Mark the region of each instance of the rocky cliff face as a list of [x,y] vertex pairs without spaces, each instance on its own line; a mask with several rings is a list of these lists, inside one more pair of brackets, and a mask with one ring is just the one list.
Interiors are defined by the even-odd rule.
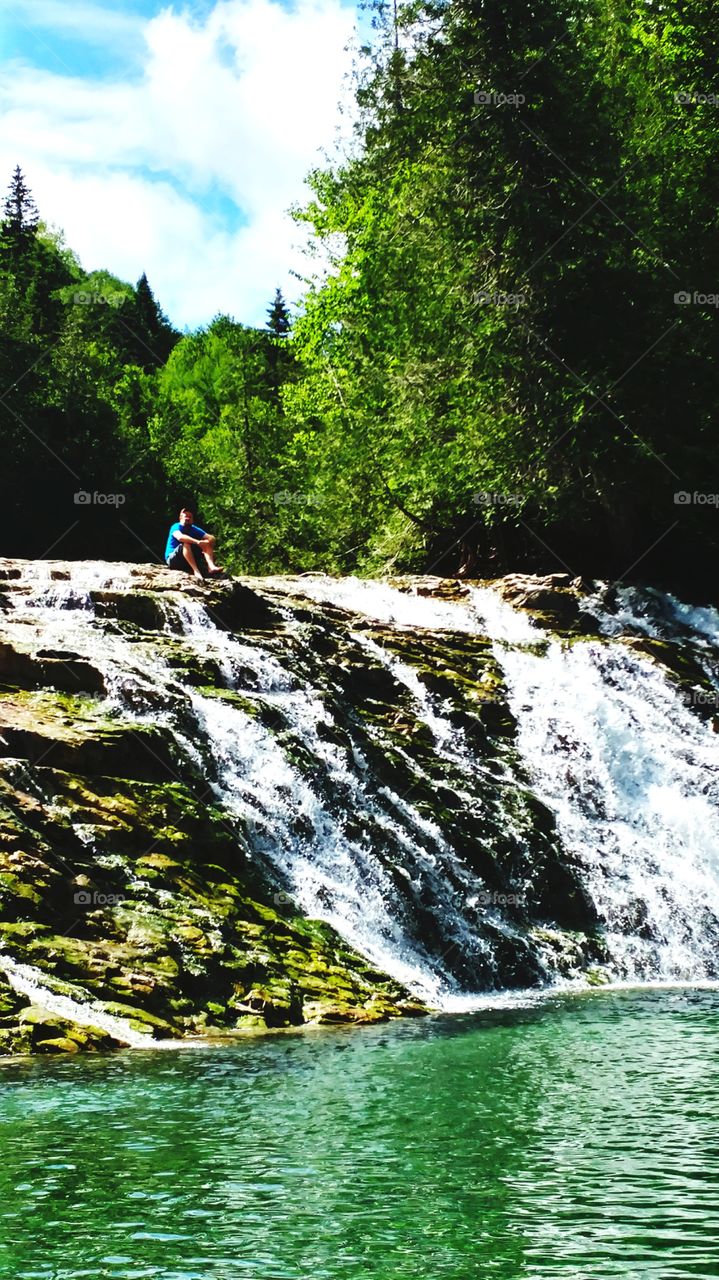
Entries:
[[[97,580],[110,579],[111,588],[73,591],[72,581],[87,582],[87,566],[51,564],[38,581],[35,566],[5,561],[0,568],[0,598],[6,622],[0,647],[0,904],[0,975],[0,1050],[7,1052],[72,1050],[138,1042],[138,1036],[173,1037],[318,1022],[369,1021],[423,1010],[423,1005],[345,944],[332,928],[295,910],[278,880],[253,858],[240,824],[219,805],[197,758],[179,748],[175,729],[163,716],[168,692],[145,681],[127,682],[125,707],[118,707],[102,657],[104,640],[111,636],[135,652],[153,651],[149,672],[158,660],[189,682],[231,699],[214,661],[172,631],[172,607],[192,601],[212,612],[221,628],[233,625],[251,639],[283,630],[281,618],[263,597],[234,582],[200,588],[161,569],[102,565]],[[54,647],[47,637],[49,617],[56,609],[80,616],[80,652]]]
[[[497,641],[466,607],[473,585],[418,578],[375,585],[371,610],[322,576],[198,583],[159,567],[82,563],[1,561],[0,586],[0,1052],[61,1051],[324,1022],[367,1021],[419,1013],[471,991],[542,984],[560,977],[602,976],[610,960],[602,917],[576,848],[562,838],[553,808],[538,794],[522,755]],[[583,584],[513,577],[496,584],[493,598],[505,597],[524,610],[524,652],[542,652],[547,627],[566,649],[600,633]],[[706,677],[696,662],[655,636],[626,637],[674,680]]]

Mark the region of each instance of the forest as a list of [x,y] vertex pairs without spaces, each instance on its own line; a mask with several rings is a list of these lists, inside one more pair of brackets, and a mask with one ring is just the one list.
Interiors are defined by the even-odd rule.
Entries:
[[410,571],[487,577],[516,568],[645,581],[692,590],[714,584],[719,497],[715,466],[719,307],[717,26],[711,7],[694,0],[671,5],[633,0],[452,0],[417,0],[397,8],[378,3],[370,8],[372,34],[357,56],[351,131],[335,154],[308,176],[310,198],[293,212],[308,241],[302,299],[291,311],[269,281],[267,325],[260,329],[223,314],[196,332],[177,333],[143,274],[135,286],[102,271],[87,272],[51,222],[52,210],[38,210],[21,161],[11,177],[0,230],[0,388],[5,556],[161,560],[167,526],[185,501],[218,536],[226,566],[245,574],[322,570],[363,575]]

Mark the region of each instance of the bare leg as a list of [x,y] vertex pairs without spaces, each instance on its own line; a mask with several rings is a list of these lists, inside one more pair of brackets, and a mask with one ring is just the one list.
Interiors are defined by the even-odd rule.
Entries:
[[214,535],[208,535],[199,543],[208,565],[210,571],[222,572],[222,569],[216,563],[214,559],[214,554],[216,539]]
[[194,577],[199,579],[204,580],[196,559],[193,546],[183,541],[182,546],[184,557],[190,567]]

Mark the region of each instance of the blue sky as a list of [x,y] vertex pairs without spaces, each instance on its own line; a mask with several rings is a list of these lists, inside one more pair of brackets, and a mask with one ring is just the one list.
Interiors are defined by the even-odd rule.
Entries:
[[181,327],[206,323],[220,311],[248,323],[261,323],[277,284],[292,301],[302,291],[293,272],[310,269],[300,253],[304,234],[285,213],[288,207],[308,195],[303,179],[323,150],[333,148],[351,55],[345,51],[357,21],[354,4],[345,0],[198,0],[194,3],[159,4],[149,0],[0,0],[0,188],[18,162],[23,169],[45,220],[61,228],[87,270],[105,267],[132,281],[144,270],[169,317]]

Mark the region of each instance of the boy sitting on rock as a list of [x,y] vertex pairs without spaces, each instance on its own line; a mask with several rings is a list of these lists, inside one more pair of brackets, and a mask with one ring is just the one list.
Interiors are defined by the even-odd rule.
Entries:
[[197,579],[202,580],[206,577],[220,577],[225,571],[217,566],[214,559],[215,537],[194,524],[194,512],[185,506],[179,513],[179,522],[172,525],[169,531],[165,553],[166,564],[169,568],[191,573]]

